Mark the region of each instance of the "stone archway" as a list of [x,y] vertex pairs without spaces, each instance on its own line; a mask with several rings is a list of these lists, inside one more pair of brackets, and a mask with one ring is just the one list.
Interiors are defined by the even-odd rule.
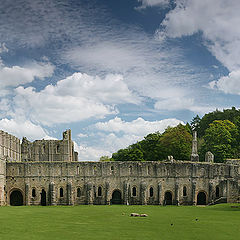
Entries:
[[21,191],[19,190],[13,190],[10,195],[10,205],[13,206],[22,206],[23,204],[23,195]]
[[120,190],[114,190],[112,194],[111,204],[122,204],[122,195]]
[[47,199],[46,198],[46,191],[43,189],[42,188],[41,195],[41,204],[42,206],[46,206]]
[[164,201],[164,205],[172,205],[173,204],[172,197],[172,193],[170,191],[166,191],[168,192],[165,192]]
[[202,191],[200,191],[197,196],[197,205],[206,205],[206,193]]

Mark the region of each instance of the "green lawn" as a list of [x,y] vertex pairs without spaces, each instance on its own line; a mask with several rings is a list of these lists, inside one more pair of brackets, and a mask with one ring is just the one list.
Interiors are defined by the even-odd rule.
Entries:
[[[125,240],[129,239],[154,240],[178,239],[183,240],[191,239],[192,240],[206,240],[210,239],[223,240],[240,239],[240,205],[235,205],[239,208],[232,208],[232,204],[224,204],[220,205],[203,207],[187,206],[167,206],[165,207],[159,206],[77,206],[73,207],[69,206],[47,207],[28,207],[24,206],[20,207],[0,207],[0,239],[7,240],[16,239],[33,240],[41,239],[45,240],[52,239],[63,240],[80,239],[111,239],[116,240],[120,239]],[[147,213],[149,217],[130,217],[130,212]]]

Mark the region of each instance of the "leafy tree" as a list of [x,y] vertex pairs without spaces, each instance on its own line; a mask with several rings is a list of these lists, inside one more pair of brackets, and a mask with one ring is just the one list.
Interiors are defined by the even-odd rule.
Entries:
[[190,160],[192,141],[192,136],[187,127],[181,124],[179,124],[179,125],[175,127],[171,127],[167,128],[165,132],[163,133],[161,138],[160,141],[161,148],[164,159],[166,159],[168,155],[172,155],[175,159],[180,160]]
[[235,124],[228,120],[214,120],[209,126],[209,128],[207,128],[203,137],[204,141],[201,151],[204,155],[204,152],[211,151],[215,156],[215,162],[223,162],[223,160],[227,158],[231,158],[235,157],[238,153],[238,145],[237,141],[238,137],[238,130]]
[[107,161],[111,161],[112,159],[108,156],[101,156],[99,160],[99,161],[103,162]]

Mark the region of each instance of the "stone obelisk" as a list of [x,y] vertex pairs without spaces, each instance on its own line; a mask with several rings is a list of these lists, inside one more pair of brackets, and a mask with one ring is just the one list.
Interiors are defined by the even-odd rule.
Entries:
[[193,135],[192,148],[191,161],[194,162],[199,162],[199,157],[197,147],[197,132],[195,131],[193,131]]

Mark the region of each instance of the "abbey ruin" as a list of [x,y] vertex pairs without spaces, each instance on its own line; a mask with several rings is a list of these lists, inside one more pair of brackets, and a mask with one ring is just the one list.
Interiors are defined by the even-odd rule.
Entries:
[[168,160],[161,162],[79,162],[77,154],[74,150],[73,143],[71,139],[71,131],[68,130],[63,133],[63,140],[38,140],[31,142],[25,138],[21,141],[17,138],[5,132],[0,131],[0,205],[67,205],[90,204],[139,204],[162,205],[175,204],[179,205],[212,204],[220,202],[238,202],[240,193],[240,165],[238,160],[229,160],[224,163],[213,163],[213,156],[210,152],[206,153],[206,162],[199,162],[197,150],[197,138],[194,134],[192,154],[190,161],[175,161],[170,155]]

